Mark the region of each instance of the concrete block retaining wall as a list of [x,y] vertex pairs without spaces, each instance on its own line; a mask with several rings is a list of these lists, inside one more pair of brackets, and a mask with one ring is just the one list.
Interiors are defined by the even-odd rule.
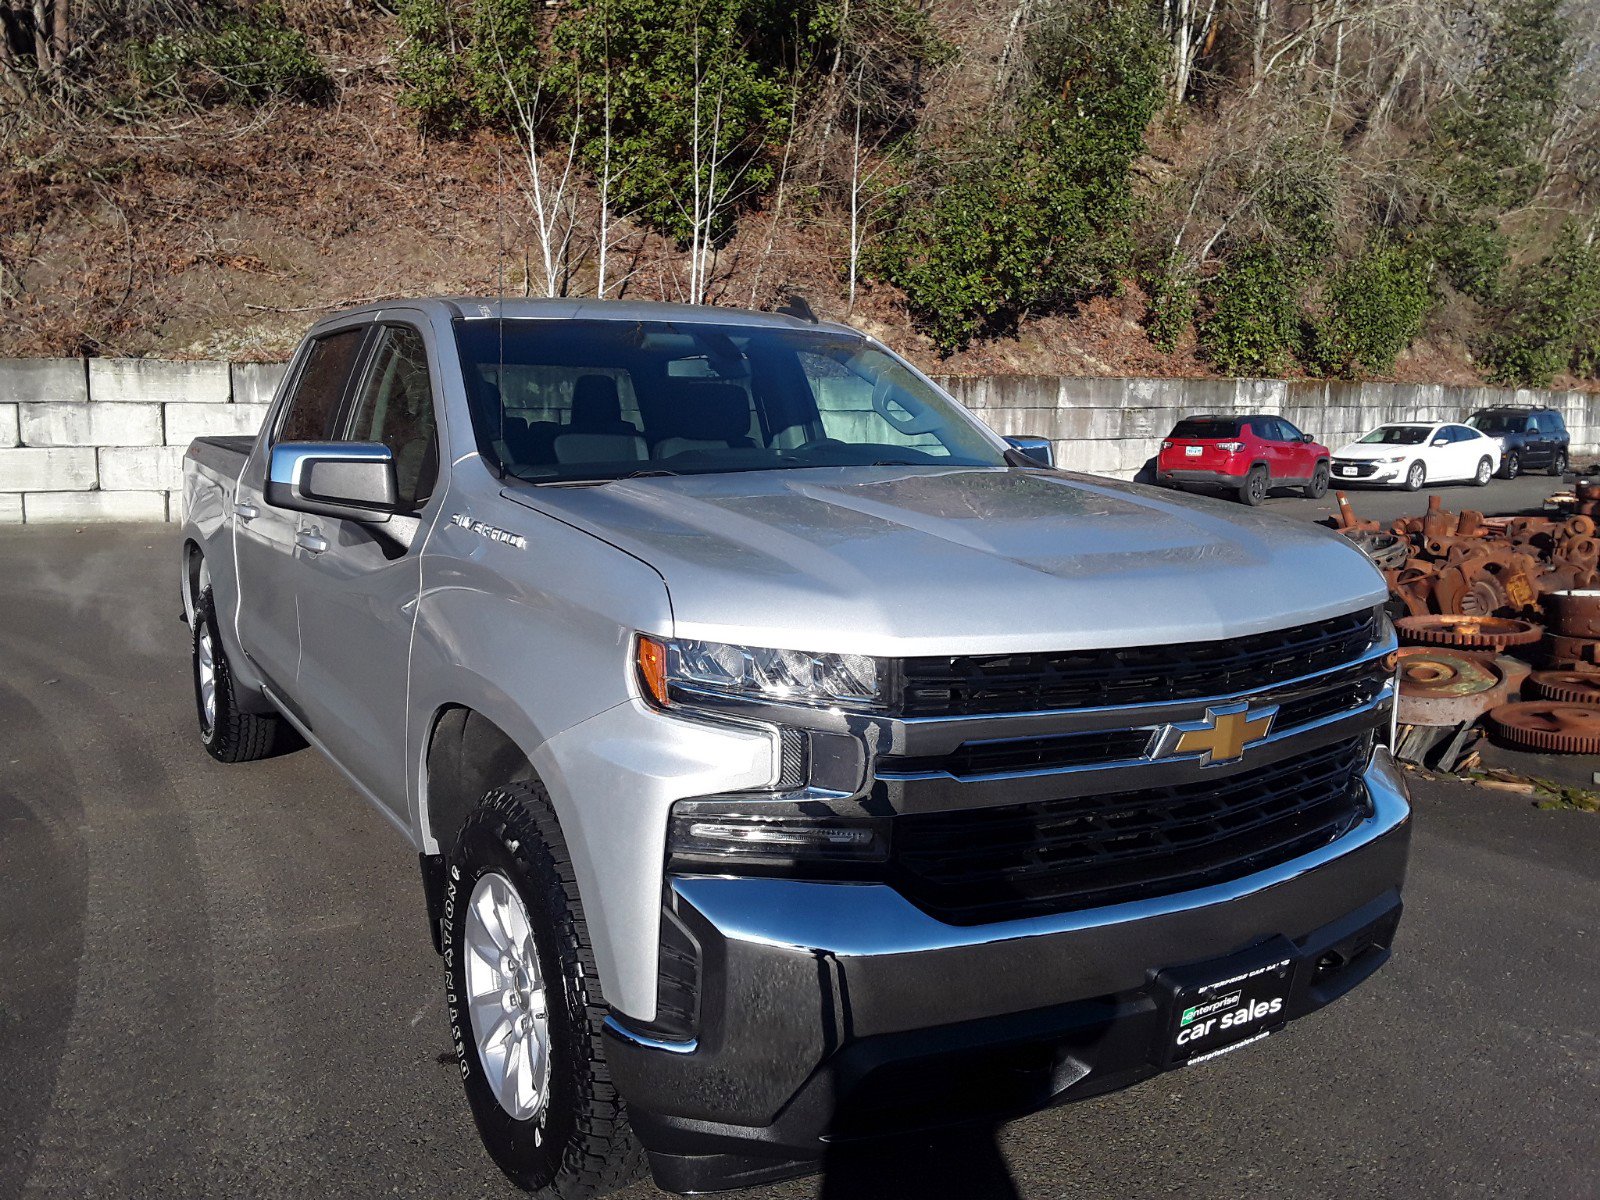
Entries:
[[1241,379],[1170,379],[1000,376],[941,378],[940,383],[1000,434],[1046,436],[1054,441],[1059,466],[1131,480],[1159,450],[1160,441],[1180,417],[1194,414],[1263,412],[1281,415],[1334,450],[1384,422],[1406,420],[1461,420],[1478,408],[1507,403],[1547,406],[1561,411],[1571,434],[1573,460],[1593,459],[1600,450],[1600,393],[1433,385]]
[[240,364],[129,359],[0,360],[0,523],[79,522],[114,520],[177,520],[180,516],[182,455],[196,435],[253,434],[259,427],[285,367],[279,364]]
[[[280,364],[94,359],[0,360],[0,523],[179,519],[182,451],[196,436],[255,433],[285,370]],[[1000,376],[945,378],[938,381],[1000,433],[1051,437],[1063,467],[1130,479],[1153,457],[1176,419],[1189,414],[1264,411],[1280,414],[1335,448],[1385,420],[1458,418],[1492,403],[1544,404],[1561,410],[1572,434],[1575,457],[1591,458],[1600,447],[1600,394],[1371,383]]]

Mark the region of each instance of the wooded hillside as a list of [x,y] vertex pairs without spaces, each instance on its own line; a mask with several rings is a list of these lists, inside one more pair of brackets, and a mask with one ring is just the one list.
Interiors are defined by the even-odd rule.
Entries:
[[1529,0],[570,0],[285,0],[0,0],[0,353],[282,356],[308,321],[337,305],[388,295],[458,291],[625,296],[772,308],[797,295],[821,315],[857,322],[947,372],[1302,374],[1542,384],[1600,377],[1600,4]]

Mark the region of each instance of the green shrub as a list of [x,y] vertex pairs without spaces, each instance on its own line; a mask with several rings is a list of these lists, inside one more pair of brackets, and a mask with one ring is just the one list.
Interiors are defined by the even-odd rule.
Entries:
[[1201,349],[1220,370],[1231,375],[1267,375],[1281,372],[1299,341],[1298,276],[1275,249],[1262,243],[1237,248],[1203,289],[1206,309],[1198,328]]
[[1494,332],[1484,343],[1484,357],[1492,379],[1499,383],[1539,387],[1548,386],[1555,375],[1565,371],[1592,375],[1600,354],[1600,249],[1593,227],[1585,234],[1571,221],[1562,230],[1551,253],[1521,270]]
[[1446,279],[1458,290],[1481,303],[1493,303],[1501,298],[1504,274],[1509,260],[1509,240],[1492,219],[1448,220],[1431,231],[1432,251]]
[[1325,372],[1349,376],[1387,372],[1397,356],[1416,337],[1433,302],[1433,264],[1422,251],[1380,239],[1333,273],[1323,295],[1327,315],[1315,326],[1313,364]]
[[482,125],[510,126],[517,120],[516,103],[530,104],[540,85],[542,35],[538,0],[400,0],[396,13],[402,36],[396,55],[401,104],[413,112],[424,131],[456,135]]
[[153,94],[208,103],[231,102],[255,104],[280,96],[311,102],[327,98],[333,82],[319,59],[310,49],[303,34],[287,25],[281,7],[267,2],[254,10],[225,17],[215,28],[159,35],[146,43],[134,43],[129,50],[135,77]]
[[1015,131],[967,148],[963,161],[925,160],[920,169],[925,185],[906,199],[867,265],[905,291],[914,321],[947,353],[965,346],[973,337],[1008,332],[1025,312],[1061,308],[1114,284],[1131,256],[1128,225],[1135,204],[1129,172],[1159,101],[1163,57],[1149,8],[1132,0],[1061,0],[1042,12],[1030,48],[1038,73],[1038,90],[1024,99]]
[[[584,134],[579,145],[592,174],[604,168],[606,96],[610,97],[611,204],[682,242],[690,239],[696,184],[725,198],[712,235],[725,236],[736,211],[766,192],[776,178],[775,151],[788,133],[793,63],[801,54],[795,43],[813,23],[814,3],[791,8],[771,0],[590,0],[564,14],[555,28],[551,81],[577,116]],[[713,132],[718,142],[715,179],[708,161]],[[701,163],[698,180],[694,161],[697,131]],[[698,78],[700,107],[697,126],[695,83]]]
[[1146,282],[1150,298],[1149,311],[1146,321],[1146,330],[1153,344],[1167,354],[1174,351],[1184,334],[1193,326],[1196,310],[1196,297],[1193,282],[1170,263],[1168,268]]

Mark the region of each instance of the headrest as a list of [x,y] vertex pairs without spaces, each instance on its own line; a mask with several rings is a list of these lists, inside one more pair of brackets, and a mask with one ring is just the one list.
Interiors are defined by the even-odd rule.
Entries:
[[573,432],[593,432],[614,433],[614,427],[621,419],[621,408],[615,379],[609,376],[596,374],[579,376],[575,385],[569,426]]
[[691,383],[683,386],[675,397],[677,411],[673,414],[672,425],[679,436],[690,439],[732,443],[748,439],[750,420],[750,404],[746,391],[737,385],[713,383]]

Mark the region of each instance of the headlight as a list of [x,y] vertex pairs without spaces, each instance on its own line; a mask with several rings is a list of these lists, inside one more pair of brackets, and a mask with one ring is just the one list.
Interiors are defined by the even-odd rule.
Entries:
[[1373,460],[1379,463],[1386,464],[1397,464],[1405,461],[1407,456],[1404,455],[1383,457]]
[[687,639],[662,639],[640,634],[636,640],[636,664],[645,694],[662,708],[697,696],[867,710],[883,707],[886,670],[884,661],[865,655],[758,648]]

